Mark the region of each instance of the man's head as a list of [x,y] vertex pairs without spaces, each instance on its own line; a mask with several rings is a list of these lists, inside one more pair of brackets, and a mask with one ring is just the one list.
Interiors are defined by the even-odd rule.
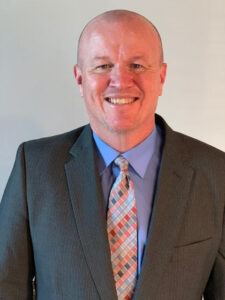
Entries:
[[83,41],[86,34],[89,30],[92,24],[100,22],[100,20],[104,20],[112,23],[112,24],[118,21],[122,21],[128,20],[126,21],[131,22],[133,20],[139,19],[148,23],[149,26],[153,28],[158,37],[159,55],[160,53],[159,59],[159,63],[163,63],[164,58],[161,37],[156,27],[147,19],[143,16],[134,12],[125,10],[113,10],[105,12],[104,13],[94,18],[89,22],[87,24],[82,31],[79,38],[77,50],[77,62],[79,66],[82,64],[82,52]]
[[138,143],[145,138],[151,132],[154,125],[154,115],[159,94],[161,95],[166,73],[166,65],[163,61],[163,54],[161,40],[158,32],[151,22],[142,16],[133,12],[122,10],[116,10],[104,13],[96,17],[87,24],[82,33],[79,40],[78,53],[78,63],[75,67],[75,77],[80,89],[81,94],[84,98],[92,129],[104,140],[108,142],[110,138],[117,136],[121,138],[127,137],[131,138]]

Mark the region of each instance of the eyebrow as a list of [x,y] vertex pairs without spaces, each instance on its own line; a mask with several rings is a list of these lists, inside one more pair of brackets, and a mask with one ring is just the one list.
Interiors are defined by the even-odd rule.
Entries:
[[98,56],[94,57],[94,60],[109,60],[111,59],[107,56]]
[[133,56],[135,57],[131,57],[131,59],[136,60],[140,59],[144,59],[144,56]]
[[[108,56],[97,56],[92,59],[96,60],[110,60],[110,57]],[[141,55],[137,55],[139,56],[134,56],[129,59],[129,60],[133,60],[144,59],[145,57]]]

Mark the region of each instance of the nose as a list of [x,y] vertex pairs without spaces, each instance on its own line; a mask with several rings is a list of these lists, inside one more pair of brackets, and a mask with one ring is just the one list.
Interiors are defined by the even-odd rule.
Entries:
[[110,77],[110,86],[122,89],[128,88],[132,86],[134,81],[133,75],[131,71],[125,66],[113,66],[115,67],[111,70]]

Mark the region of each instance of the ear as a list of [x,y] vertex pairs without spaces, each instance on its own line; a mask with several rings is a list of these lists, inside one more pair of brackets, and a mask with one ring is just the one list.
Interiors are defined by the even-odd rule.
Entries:
[[163,88],[163,86],[165,82],[167,70],[167,65],[166,63],[162,63],[161,67],[160,68],[160,85],[159,96],[163,95],[162,94]]
[[79,88],[81,97],[83,97],[83,93],[82,78],[82,72],[79,66],[76,64],[74,67],[74,74],[77,84]]

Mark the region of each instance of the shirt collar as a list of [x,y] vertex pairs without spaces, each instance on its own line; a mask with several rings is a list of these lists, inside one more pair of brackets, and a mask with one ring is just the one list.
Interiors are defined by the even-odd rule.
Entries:
[[137,173],[143,178],[147,169],[148,164],[151,159],[156,147],[157,130],[155,125],[152,133],[142,142],[136,146],[125,153],[121,153],[116,150],[107,144],[101,139],[93,132],[93,137],[100,155],[98,155],[98,165],[100,174],[101,176],[105,169],[114,161],[117,156],[121,155],[128,160],[130,164]]

